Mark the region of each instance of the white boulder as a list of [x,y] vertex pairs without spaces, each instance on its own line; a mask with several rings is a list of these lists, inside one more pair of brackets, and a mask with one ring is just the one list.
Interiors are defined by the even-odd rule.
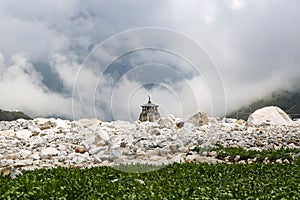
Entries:
[[18,139],[22,139],[26,140],[30,138],[32,134],[29,130],[23,129],[25,130],[21,130],[16,132],[16,136]]
[[269,106],[257,110],[248,117],[247,124],[250,125],[254,126],[265,125],[287,125],[285,126],[295,125],[295,122],[281,109],[275,106]]
[[196,113],[186,121],[189,122],[193,124],[194,126],[199,127],[204,125],[208,125],[209,120],[206,114],[207,113],[202,112],[198,112]]

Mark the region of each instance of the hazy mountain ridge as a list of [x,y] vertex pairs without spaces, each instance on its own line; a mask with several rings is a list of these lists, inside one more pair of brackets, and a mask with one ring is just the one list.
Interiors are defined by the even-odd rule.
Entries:
[[259,99],[251,103],[250,105],[241,107],[241,108],[236,111],[230,113],[225,117],[244,119],[246,120],[250,114],[254,112],[255,110],[268,106],[277,106],[281,108],[292,118],[300,118],[300,89],[299,89],[291,91],[285,90],[276,91],[262,99]]
[[32,118],[20,111],[9,111],[1,110],[0,108],[0,121],[13,121],[21,118],[26,119],[32,119]]

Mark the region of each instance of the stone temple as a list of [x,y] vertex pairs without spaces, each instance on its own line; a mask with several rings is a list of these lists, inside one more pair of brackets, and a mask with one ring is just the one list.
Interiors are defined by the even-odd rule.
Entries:
[[148,121],[152,122],[157,121],[160,117],[160,115],[158,111],[158,105],[151,102],[151,98],[149,94],[149,96],[148,103],[141,105],[142,109],[142,112],[140,113],[139,120],[142,121]]

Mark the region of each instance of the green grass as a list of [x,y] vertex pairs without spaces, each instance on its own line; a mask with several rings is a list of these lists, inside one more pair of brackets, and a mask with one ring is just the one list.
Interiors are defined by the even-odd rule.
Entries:
[[[290,161],[291,162],[293,162],[293,155],[300,153],[300,149],[287,148],[283,148],[276,150],[272,149],[259,151],[252,150],[248,150],[238,147],[224,147],[220,145],[216,145],[217,147],[210,150],[218,152],[216,158],[223,160],[226,158],[224,157],[229,157],[229,161],[233,161],[236,156],[238,155],[240,156],[240,160],[244,160],[257,158],[257,162],[263,162],[266,157],[270,162],[274,162],[278,159],[282,159],[282,160],[286,159]],[[197,147],[192,150],[200,153],[204,151],[199,147]]]
[[[108,167],[100,167],[88,169],[72,169],[58,168],[49,170],[43,169],[32,171],[28,171],[15,179],[11,179],[10,176],[0,176],[0,199],[299,199],[300,195],[300,172],[299,165],[295,164],[286,165],[284,164],[275,164],[265,165],[257,163],[248,165],[230,164],[206,164],[187,163],[183,164],[174,164],[163,168],[157,171],[153,171],[148,173],[127,173]],[[146,184],[141,184],[138,180],[142,180]]]
[[141,173],[155,171],[160,169],[166,166],[162,165],[158,165],[144,164],[119,164],[121,165],[117,165],[113,166],[114,169],[119,170],[124,172],[135,173]]

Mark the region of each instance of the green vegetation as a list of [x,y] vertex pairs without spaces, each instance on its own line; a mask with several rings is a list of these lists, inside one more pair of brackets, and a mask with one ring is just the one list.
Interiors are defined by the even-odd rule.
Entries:
[[153,171],[148,173],[127,173],[108,167],[101,167],[86,169],[72,169],[58,168],[49,170],[43,169],[25,172],[22,176],[12,179],[8,176],[0,176],[0,199],[299,199],[300,193],[300,169],[298,164],[275,164],[265,165],[257,163],[248,165],[230,164],[206,164],[186,163],[184,164],[174,164],[163,168],[157,171]]
[[293,118],[300,118],[300,90],[296,90],[292,92],[290,91],[280,91],[274,92],[270,95],[268,97],[267,95],[265,99],[259,99],[253,102],[248,106],[245,106],[241,108],[236,111],[229,114],[225,117],[232,118],[237,118],[247,120],[249,115],[255,111],[255,110],[268,106],[277,106],[281,108],[286,112]]
[[[286,159],[290,162],[294,161],[293,160],[293,155],[300,153],[300,149],[296,149],[288,148],[285,149],[283,148],[276,150],[272,149],[268,150],[257,151],[253,150],[246,150],[242,148],[234,147],[225,148],[218,144],[218,148],[211,149],[217,152],[217,154],[216,158],[224,160],[226,158],[224,157],[229,157],[229,161],[233,161],[235,157],[235,156],[239,155],[240,156],[240,160],[244,160],[257,158],[257,162],[262,162],[267,158],[270,162],[274,162],[278,159]],[[197,148],[196,151],[200,151]]]
[[27,120],[31,119],[31,118],[22,112],[18,111],[10,112],[12,111],[5,111],[0,109],[0,121],[11,121],[23,118],[24,119],[29,119]]
[[135,173],[141,173],[155,171],[160,169],[166,166],[164,165],[156,165],[146,164],[142,164],[136,163],[138,164],[122,164],[113,166],[114,169],[119,170],[124,172]]

